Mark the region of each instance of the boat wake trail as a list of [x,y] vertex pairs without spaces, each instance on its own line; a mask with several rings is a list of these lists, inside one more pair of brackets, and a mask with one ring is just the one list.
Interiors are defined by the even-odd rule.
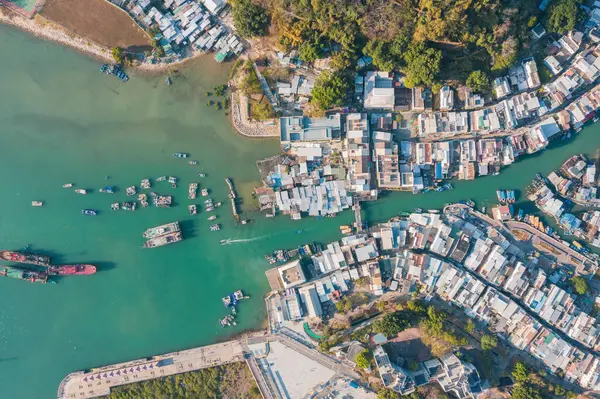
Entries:
[[232,238],[222,240],[221,243],[223,245],[227,245],[235,243],[242,243],[251,242],[263,239],[269,237],[268,235],[264,235],[266,236],[261,236],[252,238],[244,239],[230,239]]

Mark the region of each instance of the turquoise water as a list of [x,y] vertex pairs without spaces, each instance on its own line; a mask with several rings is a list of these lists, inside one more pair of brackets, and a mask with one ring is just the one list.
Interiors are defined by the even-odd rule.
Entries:
[[[275,249],[292,247],[312,240],[325,243],[338,238],[338,225],[350,223],[353,215],[349,211],[334,219],[292,221],[285,217],[267,219],[250,211],[251,198],[245,198],[245,217],[257,220],[253,225],[235,226],[226,203],[217,213],[223,230],[211,233],[204,212],[193,218],[187,214],[187,183],[195,181],[211,189],[214,200],[227,202],[227,189],[223,177],[231,177],[243,193],[259,179],[254,160],[278,153],[278,142],[249,140],[235,135],[222,111],[206,107],[206,92],[227,79],[228,66],[216,65],[209,56],[181,70],[170,88],[164,86],[164,77],[134,76],[126,85],[98,72],[99,63],[62,47],[36,39],[0,25],[0,53],[13,55],[3,58],[0,68],[0,179],[4,188],[0,197],[0,248],[19,249],[31,243],[31,250],[52,255],[57,263],[94,263],[100,268],[94,276],[62,278],[56,285],[36,285],[0,278],[0,383],[3,398],[52,398],[62,377],[72,371],[214,342],[249,328],[260,328],[264,323],[263,297],[269,288],[263,273],[269,266],[262,257]],[[507,167],[500,176],[455,183],[455,191],[417,196],[397,193],[386,195],[378,202],[365,205],[365,216],[372,223],[415,208],[436,208],[460,199],[472,198],[482,205],[492,205],[497,187],[524,189],[537,172],[548,173],[574,152],[593,153],[600,143],[599,126],[586,128],[576,139]],[[163,183],[154,184],[153,191],[174,195],[176,206],[171,209],[142,208],[134,213],[109,211],[110,202],[127,200],[123,190],[145,178],[165,175],[179,176],[181,182],[176,190]],[[174,220],[181,220],[186,240],[175,245],[151,250],[142,249],[142,233],[146,228]],[[223,330],[216,321],[226,313],[219,298],[240,287],[252,298],[240,304],[238,327]],[[170,156],[174,151],[187,151],[201,163],[195,168]],[[61,186],[68,181],[95,191],[83,197]],[[121,190],[113,196],[96,192],[109,182]],[[80,215],[82,207],[102,210],[96,218]],[[224,247],[218,242],[225,237],[242,240]],[[31,200],[44,200],[44,208],[31,208]],[[195,177],[200,170],[208,174],[206,180]]]
[[17,6],[27,11],[32,11],[38,1],[39,0],[8,0],[9,2],[13,3]]

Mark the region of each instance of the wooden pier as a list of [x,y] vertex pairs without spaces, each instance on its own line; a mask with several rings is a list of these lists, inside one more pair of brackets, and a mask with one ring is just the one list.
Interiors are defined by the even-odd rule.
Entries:
[[229,196],[231,203],[233,216],[236,221],[239,221],[239,216],[235,200],[236,198],[236,194],[234,190],[232,181],[228,178],[225,178],[225,182],[226,182],[229,188],[229,192],[230,192]]

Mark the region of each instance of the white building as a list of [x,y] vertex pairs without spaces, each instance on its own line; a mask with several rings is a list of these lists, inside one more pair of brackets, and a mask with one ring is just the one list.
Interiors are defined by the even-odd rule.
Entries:
[[389,77],[389,72],[371,72],[366,73],[365,81],[364,100],[364,108],[369,109],[385,109],[394,110],[395,98],[393,84],[393,79]]

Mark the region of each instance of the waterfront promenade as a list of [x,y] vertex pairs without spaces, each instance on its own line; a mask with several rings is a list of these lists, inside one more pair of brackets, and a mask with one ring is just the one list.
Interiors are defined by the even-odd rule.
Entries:
[[225,342],[151,357],[72,373],[66,376],[59,385],[57,399],[87,399],[108,395],[114,387],[157,378],[243,361],[247,363],[264,399],[277,399],[285,397],[274,382],[267,384],[271,374],[257,365],[256,359],[261,359],[268,355],[259,355],[250,350],[248,346],[264,345],[268,347],[269,343],[278,342],[291,350],[294,355],[284,362],[291,364],[313,364],[329,370],[332,374],[341,378],[358,379],[359,375],[336,359],[308,347],[283,334],[269,334],[266,330]]

